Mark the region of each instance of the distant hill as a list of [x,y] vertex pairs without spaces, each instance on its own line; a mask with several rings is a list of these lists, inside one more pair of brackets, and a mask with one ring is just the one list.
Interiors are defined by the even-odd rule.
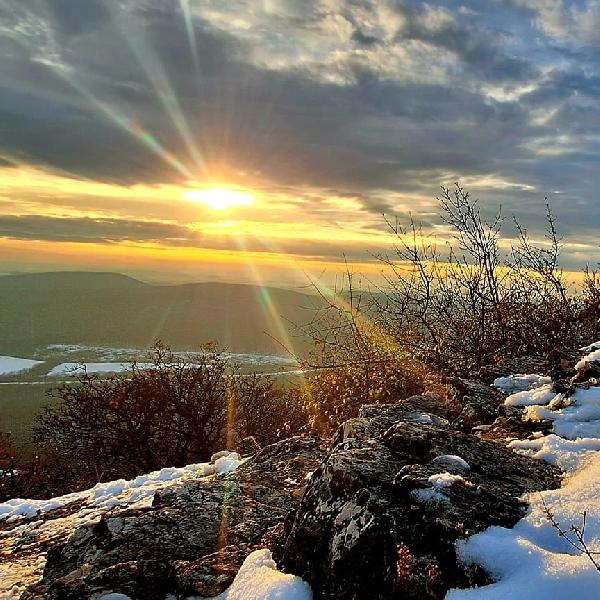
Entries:
[[[317,297],[288,290],[240,284],[204,283],[177,285],[150,285],[120,274],[80,272],[53,272],[47,273],[1,276],[0,281],[0,354],[30,355],[36,348],[50,344],[78,344],[148,348],[159,338],[174,349],[191,350],[208,341],[216,341],[234,352],[283,353],[281,346],[267,334],[279,340],[283,339],[282,328],[290,335],[295,331],[291,323],[303,323],[309,320],[320,301]],[[306,340],[295,340],[296,344],[306,347]]]

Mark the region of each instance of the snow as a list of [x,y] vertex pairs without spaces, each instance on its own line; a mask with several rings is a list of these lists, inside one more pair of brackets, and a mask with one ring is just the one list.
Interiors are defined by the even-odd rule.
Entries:
[[460,482],[463,483],[465,482],[464,478],[460,475],[452,474],[447,472],[431,475],[428,480],[428,481],[431,486],[438,491],[450,487],[456,483]]
[[419,424],[433,425],[440,426],[446,425],[449,423],[447,419],[430,413],[418,412],[412,412],[407,415],[406,418],[407,421]]
[[510,393],[529,390],[547,384],[551,384],[551,378],[546,376],[534,374],[518,374],[505,377],[501,377],[494,380],[493,386],[503,391]]
[[592,352],[592,351],[600,349],[600,341],[597,341],[587,346],[580,348],[580,351],[585,352]]
[[[476,563],[484,567],[496,581],[492,585],[466,590],[450,590],[445,600],[505,600],[516,598],[523,600],[544,600],[573,598],[579,600],[597,600],[600,596],[600,574],[587,556],[576,551],[558,532],[547,518],[546,507],[551,510],[557,523],[568,532],[572,525],[582,527],[582,513],[586,513],[585,542],[592,551],[600,551],[600,423],[600,387],[580,388],[569,398],[553,393],[550,385],[544,383],[536,388],[517,392],[506,399],[506,405],[525,406],[524,419],[535,420],[546,419],[552,421],[553,431],[548,435],[533,435],[532,439],[511,441],[508,446],[518,453],[541,459],[558,466],[567,473],[565,484],[559,489],[529,495],[525,498],[530,505],[528,514],[512,529],[492,527],[457,544],[457,555],[464,564]],[[587,359],[598,351],[594,349]]]
[[540,459],[557,466],[563,470],[569,472],[576,471],[589,457],[590,453],[600,451],[600,438],[579,438],[575,440],[568,440],[553,434],[546,436],[539,436],[531,440],[514,440],[507,445],[518,453]]
[[444,494],[433,488],[423,488],[421,489],[417,489],[410,492],[411,497],[417,501],[423,503],[427,504],[432,503],[449,503],[450,501],[449,497]]
[[18,517],[30,517],[63,507],[77,501],[83,501],[89,506],[107,510],[117,506],[124,506],[134,504],[138,505],[145,500],[151,501],[155,492],[168,486],[174,481],[183,482],[191,479],[215,474],[220,475],[231,472],[243,463],[238,453],[234,452],[220,453],[220,457],[213,463],[200,463],[178,468],[172,467],[159,470],[145,475],[141,475],[130,481],[121,479],[105,483],[100,483],[88,490],[65,495],[46,500],[12,499],[0,504],[0,520]]
[[[146,358],[151,351],[147,349],[110,347],[79,344],[51,344],[46,346],[46,350],[53,354],[59,353],[61,354],[92,353],[98,357],[114,361],[134,358]],[[284,366],[297,365],[297,360],[290,356],[268,355],[249,353],[237,353],[223,352],[222,357],[237,364],[268,366]],[[180,351],[172,353],[177,357],[192,359],[201,359],[206,356],[206,352],[190,351]]]
[[576,370],[582,369],[585,363],[595,361],[600,361],[600,349],[596,349],[591,352],[579,361],[575,366]]
[[252,552],[245,560],[231,586],[222,594],[218,596],[218,600],[312,600],[312,594],[308,584],[298,577],[292,575],[279,572],[269,550],[264,549]]
[[[64,362],[53,367],[47,374],[49,377],[82,375],[86,372],[90,374],[97,373],[121,373],[131,371],[131,362]],[[282,370],[284,371],[269,372],[268,375],[301,375],[307,372],[304,370]],[[155,363],[148,363],[143,362],[135,364],[139,370],[151,369],[155,367]],[[258,360],[254,362],[247,362],[246,364],[258,365],[263,366],[273,364],[267,361],[263,363]],[[187,363],[186,368],[193,368],[197,365],[193,363]]]
[[242,463],[242,461],[237,453],[231,453],[227,456],[223,456],[217,459],[214,464],[216,474],[223,475],[231,472],[237,469]]
[[546,404],[553,400],[557,395],[551,384],[544,384],[530,390],[525,390],[514,393],[507,397],[504,404],[511,406],[518,406],[541,405]]
[[0,356],[0,376],[5,375],[11,375],[28,371],[44,361],[40,361],[9,356]]
[[[95,362],[78,363],[72,362],[66,362],[58,365],[51,369],[46,375],[50,377],[61,376],[74,376],[81,375],[85,373],[117,373],[126,372],[131,370],[131,363]],[[139,369],[149,369],[153,367],[153,363],[137,363],[136,366]]]
[[[453,474],[449,472],[441,472],[431,475],[428,479],[429,487],[417,489],[411,491],[411,497],[418,502],[423,503],[446,503],[450,502],[449,497],[442,492],[458,482],[464,485],[474,485],[464,479],[461,475]],[[460,457],[452,455],[442,455],[431,461],[433,465],[437,459],[439,466],[457,467],[464,472],[470,468],[468,464]]]
[[597,600],[600,596],[600,575],[586,556],[578,555],[550,524],[544,513],[544,503],[555,515],[555,519],[563,529],[568,529],[572,524],[581,525],[583,511],[587,511],[585,534],[586,542],[591,549],[600,548],[600,455],[596,455],[588,465],[572,476],[566,486],[560,489],[530,496],[530,513],[512,529],[493,527],[458,544],[457,548],[460,559],[466,563],[476,562],[484,567],[498,582],[491,585],[469,590],[454,590],[448,593],[445,600],[505,600],[516,598],[523,600],[575,599],[580,600]]
[[[536,405],[528,406],[524,415],[524,419],[534,421],[546,419],[553,422],[553,432],[562,437],[569,439],[574,439],[587,437],[600,438],[600,387],[593,387],[589,389],[579,389],[566,401],[569,405],[557,410],[553,410],[553,400],[545,407]],[[560,397],[554,401],[555,405],[560,398]]]
[[470,471],[470,467],[469,463],[459,456],[455,455],[441,455],[436,457],[430,461],[432,465],[444,468],[451,471],[456,471],[466,473]]

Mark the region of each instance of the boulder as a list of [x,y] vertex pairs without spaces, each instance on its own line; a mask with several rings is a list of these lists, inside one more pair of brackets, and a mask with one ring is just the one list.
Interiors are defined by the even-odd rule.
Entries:
[[370,600],[389,598],[426,599],[443,598],[449,587],[479,585],[490,581],[480,569],[457,566],[454,542],[493,525],[512,527],[523,515],[527,506],[522,498],[525,493],[558,487],[561,481],[561,473],[552,466],[514,454],[502,445],[454,430],[447,422],[413,418],[401,404],[363,407],[358,418],[345,423],[336,434],[333,448],[311,478],[299,508],[293,518],[286,521],[286,542],[275,550],[275,558],[285,570],[303,577],[311,586],[317,600]]

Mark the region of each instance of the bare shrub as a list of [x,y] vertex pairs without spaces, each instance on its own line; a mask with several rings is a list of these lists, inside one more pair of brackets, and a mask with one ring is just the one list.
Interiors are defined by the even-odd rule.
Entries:
[[[453,189],[443,188],[439,199],[443,222],[450,230],[452,240],[446,243],[444,253],[440,252],[435,239],[426,237],[418,224],[411,222],[407,228],[387,220],[395,240],[392,256],[380,255],[379,259],[388,267],[387,290],[383,291],[384,301],[377,307],[379,319],[395,337],[407,342],[412,353],[448,372],[468,374],[485,364],[493,364],[505,358],[528,354],[547,354],[558,346],[573,347],[592,335],[598,318],[600,291],[596,274],[588,272],[584,290],[570,288],[559,263],[561,244],[554,217],[548,205],[546,217],[546,238],[543,245],[533,243],[526,229],[514,220],[519,237],[508,252],[501,252],[501,235],[502,217],[500,212],[489,222],[482,218],[478,205],[460,185],[456,184]],[[406,331],[414,334],[407,338]]]
[[368,292],[358,291],[352,274],[347,270],[344,285],[333,290],[313,284],[325,305],[301,331],[313,340],[314,350],[305,362],[308,372],[306,384],[298,394],[312,427],[321,434],[329,434],[339,423],[357,414],[361,405],[368,403],[390,403],[427,389],[443,393],[440,383],[444,374],[473,375],[484,365],[499,363],[506,359],[530,354],[550,356],[557,347],[573,348],[593,336],[597,328],[600,304],[600,276],[588,269],[582,289],[570,286],[560,266],[561,241],[553,214],[548,205],[546,216],[546,239],[540,244],[532,241],[526,229],[515,220],[517,238],[509,248],[502,238],[503,219],[500,210],[489,222],[483,218],[478,203],[457,183],[453,188],[443,188],[438,198],[442,221],[451,239],[439,246],[436,238],[425,234],[421,226],[412,220],[405,228],[397,221],[385,220],[395,241],[390,255],[377,255],[385,270],[385,285]]
[[565,540],[576,552],[587,557],[597,571],[600,572],[600,565],[599,561],[600,551],[590,549],[586,541],[585,533],[587,514],[584,510],[582,514],[582,521],[580,526],[571,524],[568,530],[564,529],[557,520],[553,512],[545,503],[542,497],[542,502],[546,518],[557,532],[558,536]]

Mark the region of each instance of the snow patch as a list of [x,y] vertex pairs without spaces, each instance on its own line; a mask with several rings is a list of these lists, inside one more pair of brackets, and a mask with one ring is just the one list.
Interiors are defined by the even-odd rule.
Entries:
[[12,499],[0,504],[0,520],[22,517],[30,517],[57,509],[78,501],[84,502],[87,506],[107,510],[119,506],[134,505],[139,506],[145,502],[150,504],[156,491],[169,486],[174,481],[183,482],[196,478],[216,474],[220,475],[232,472],[244,462],[236,452],[227,452],[213,463],[200,463],[178,468],[172,467],[159,470],[145,475],[141,475],[130,481],[121,479],[105,483],[100,483],[88,490],[56,497],[49,500]]
[[525,391],[545,385],[550,384],[552,381],[550,377],[536,374],[518,374],[505,377],[501,377],[494,380],[493,386],[505,392],[510,393]]
[[[131,363],[99,362],[90,362],[82,363],[66,362],[58,365],[51,369],[46,375],[50,377],[63,376],[77,376],[87,373],[91,374],[98,373],[119,373],[126,372],[131,370]],[[149,369],[156,365],[149,363],[137,363],[136,366],[139,369]]]
[[247,557],[230,587],[214,600],[312,600],[312,593],[308,584],[298,577],[292,575],[279,572],[270,551],[265,549],[255,551]]
[[9,356],[0,356],[0,376],[5,375],[12,375],[30,370],[44,361],[40,361]]
[[[230,472],[244,462],[236,452],[218,452],[219,458],[213,463],[198,463],[179,468],[165,468],[127,481],[123,479],[99,484],[88,490],[47,500],[14,499],[0,504],[0,519],[3,523],[3,530],[0,539],[0,554],[9,556],[11,548],[25,541],[43,546],[47,541],[67,540],[78,527],[98,522],[101,516],[111,509],[140,508],[151,505],[156,491],[210,475]],[[10,561],[0,561],[0,599],[19,598],[26,588],[42,577],[45,564],[45,554],[20,556]],[[64,507],[64,514],[57,515],[50,519],[25,519]],[[122,526],[117,512],[112,515],[108,522],[111,529]]]
[[445,600],[503,600],[512,598],[539,600],[575,598],[579,600],[596,600],[600,595],[600,576],[587,557],[576,554],[569,544],[560,537],[545,516],[544,504],[552,510],[558,523],[566,530],[573,524],[581,525],[582,511],[587,511],[585,535],[587,544],[593,549],[600,548],[600,455],[596,455],[590,463],[571,478],[564,488],[543,493],[543,503],[541,494],[532,494],[527,498],[531,504],[529,514],[512,529],[492,527],[466,540],[457,543],[458,556],[465,564],[474,563],[480,564],[498,581],[492,585],[466,590],[451,590]]
[[600,341],[597,341],[587,346],[580,348],[580,351],[585,352],[592,352],[596,350],[600,349]]
[[450,487],[456,483],[465,483],[465,479],[461,475],[453,474],[446,472],[435,474],[429,477],[428,481],[431,486],[438,491]]
[[423,488],[419,489],[411,490],[410,494],[412,498],[421,503],[429,504],[430,503],[449,503],[450,501],[449,497],[433,488]]
[[596,349],[591,352],[575,364],[575,369],[577,370],[582,369],[586,363],[596,361],[600,361],[600,349]]
[[[562,437],[573,440],[579,438],[600,438],[600,387],[593,387],[588,389],[579,388],[570,398],[564,401],[559,396],[546,407],[536,405],[528,406],[524,414],[523,419],[532,421],[549,420],[553,422],[553,432]],[[562,405],[565,407],[553,410],[554,407]]]
[[511,441],[508,446],[518,453],[541,459],[558,466],[568,473],[566,483],[561,489],[532,494],[525,498],[530,503],[529,514],[512,529],[492,527],[468,539],[457,542],[457,554],[464,564],[476,563],[484,567],[497,582],[491,585],[467,590],[450,590],[445,600],[504,600],[510,598],[520,598],[530,600],[546,600],[550,598],[575,598],[579,600],[594,600],[600,597],[600,576],[589,558],[575,551],[546,518],[545,506],[551,510],[557,523],[567,532],[572,525],[582,527],[582,513],[586,512],[585,542],[594,551],[600,549],[600,435],[600,387],[580,388],[568,399],[554,393],[547,383],[531,390],[518,392],[507,398],[506,403],[515,406],[525,406],[524,419],[531,420],[547,419],[553,422],[553,434],[543,436],[538,433],[532,439]]
[[558,467],[567,472],[572,472],[579,468],[585,463],[592,453],[600,450],[600,438],[581,438],[574,440],[567,440],[555,434],[544,436],[538,436],[534,439],[528,440],[515,440],[509,443],[508,447],[520,454],[543,460]]
[[551,401],[558,396],[551,384],[544,384],[535,388],[514,393],[507,397],[504,403],[509,406],[519,406],[542,405],[548,404]]

